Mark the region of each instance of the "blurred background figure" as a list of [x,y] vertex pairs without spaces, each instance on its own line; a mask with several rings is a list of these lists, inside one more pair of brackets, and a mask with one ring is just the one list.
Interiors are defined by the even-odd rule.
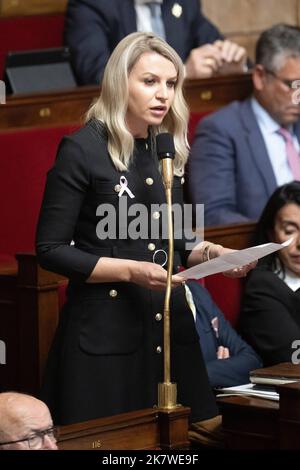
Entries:
[[237,333],[212,299],[207,289],[200,285],[199,282],[189,281],[188,286],[192,294],[195,308],[196,325],[196,329],[199,336],[199,340],[208,374],[209,380],[212,387],[230,387],[245,384],[250,381],[249,376],[250,371],[262,367],[260,359],[254,351]]
[[0,394],[0,450],[57,450],[56,439],[56,433],[49,410],[46,404],[32,396],[14,392],[5,392]]
[[278,24],[262,33],[256,46],[256,63],[253,73],[253,82],[254,90],[253,97],[242,102],[236,101],[202,120],[196,131],[189,162],[189,190],[192,203],[205,204],[205,225],[213,225],[245,222],[258,219],[267,201],[277,186],[300,179],[300,159],[299,150],[300,128],[300,106],[292,100],[296,91],[292,82],[300,78],[300,28],[283,24]]
[[66,14],[65,31],[65,43],[70,47],[72,55],[74,68],[79,84],[97,84],[101,82],[104,69],[110,55],[120,40],[133,31],[152,32],[164,38],[176,51],[185,63],[187,77],[192,79],[209,77],[216,73],[244,72],[246,62],[246,50],[235,43],[224,39],[222,35],[214,25],[202,14],[199,0],[151,0],[69,0]]
[[242,334],[262,358],[265,366],[271,365],[282,362],[291,362],[295,348],[299,347],[300,331],[300,182],[292,182],[277,189],[268,202],[258,223],[256,241],[258,243],[273,242],[281,243],[293,237],[293,242],[287,247],[260,260],[257,268],[253,270],[247,281],[245,295],[240,320],[240,326]]

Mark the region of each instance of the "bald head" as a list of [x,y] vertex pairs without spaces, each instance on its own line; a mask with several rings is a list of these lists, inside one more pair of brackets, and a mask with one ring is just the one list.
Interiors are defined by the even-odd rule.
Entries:
[[[1,418],[0,425],[0,442],[14,441],[32,436],[36,433],[46,430],[52,427],[53,425],[49,410],[45,403],[31,396],[14,392],[6,392],[4,393],[0,393],[0,414]],[[26,441],[18,443],[1,447],[3,448],[13,448],[17,449],[24,448],[28,448],[28,443]],[[52,446],[48,446],[47,442],[50,441],[49,436],[45,436],[44,443],[46,443],[46,448],[53,448],[53,440],[52,442]],[[56,443],[54,447],[56,449]]]

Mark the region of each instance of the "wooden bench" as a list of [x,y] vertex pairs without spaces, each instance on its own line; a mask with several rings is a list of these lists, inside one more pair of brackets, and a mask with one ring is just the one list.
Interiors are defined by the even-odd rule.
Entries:
[[238,396],[222,397],[218,399],[219,406],[223,417],[223,428],[226,447],[232,450],[264,450],[269,449],[300,450],[299,432],[300,428],[300,382],[275,386],[280,396],[279,402],[255,397]]
[[[61,426],[58,446],[60,450],[167,450],[186,449],[188,445],[187,424],[188,409],[180,408],[171,412],[163,412],[157,409],[148,409],[85,422],[67,426]],[[280,397],[280,402],[258,398],[240,396],[219,398],[219,403],[223,416],[223,426],[226,448],[230,450],[262,450],[269,449],[300,450],[299,432],[300,428],[300,383],[294,383],[282,385],[277,387]]]
[[189,408],[183,407],[179,407],[173,410],[164,411],[156,408],[141,410],[89,421],[81,423],[60,427],[60,435],[58,443],[59,450],[116,450],[120,449],[125,450],[154,450],[160,449],[164,450],[185,449],[189,448],[188,431],[188,424]]
[[[60,92],[8,96],[5,105],[0,105],[0,128],[15,130],[22,128],[57,126],[73,124],[82,124],[84,115],[92,101],[99,96],[100,90],[98,86],[84,86]],[[247,73],[237,75],[190,81],[185,82],[185,96],[191,111],[190,130],[191,136],[200,118],[209,113],[218,109],[236,99],[241,100],[250,95],[252,90],[252,82],[251,75]]]
[[67,5],[67,0],[16,0],[0,0],[0,17],[11,17],[28,16],[49,14],[64,13]]

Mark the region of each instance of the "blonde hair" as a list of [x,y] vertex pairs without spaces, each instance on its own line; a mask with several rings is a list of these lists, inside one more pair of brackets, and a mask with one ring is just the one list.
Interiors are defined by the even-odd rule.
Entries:
[[188,155],[187,126],[189,115],[187,105],[183,96],[184,67],[180,58],[173,48],[162,39],[152,34],[138,32],[126,36],[115,48],[106,66],[102,83],[100,96],[90,108],[86,116],[86,121],[93,118],[105,124],[108,135],[108,150],[116,168],[121,171],[127,171],[134,152],[134,138],[128,129],[125,122],[128,104],[128,77],[135,64],[144,53],[151,52],[156,52],[172,62],[177,72],[177,81],[175,87],[174,99],[169,111],[160,126],[150,126],[150,132],[152,139],[160,132],[169,132],[173,135],[176,152],[174,163],[174,173],[182,176]]

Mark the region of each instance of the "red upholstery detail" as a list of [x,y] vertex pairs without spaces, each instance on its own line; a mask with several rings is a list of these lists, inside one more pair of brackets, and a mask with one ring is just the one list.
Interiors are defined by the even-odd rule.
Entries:
[[0,263],[1,265],[8,264],[9,264],[15,261],[15,258],[11,255],[3,253],[0,253]]
[[58,292],[59,312],[62,308],[66,301],[66,290],[68,283],[67,279],[66,281],[65,281],[59,285]]
[[45,183],[46,174],[54,161],[58,145],[63,135],[70,133],[75,128],[70,126],[65,126],[56,128],[39,128],[27,130],[0,132],[0,165],[1,169],[0,176],[0,199],[1,203],[0,218],[1,222],[0,241],[0,253],[14,256],[16,252],[25,251],[34,251],[35,230]]
[[[198,280],[197,282],[207,289],[211,296],[226,318],[234,328],[237,324],[240,310],[240,305],[243,287],[243,279],[235,279],[229,278],[221,274],[216,274]],[[180,273],[186,269],[182,267],[179,270]]]
[[191,112],[190,115],[189,123],[188,128],[188,136],[189,144],[191,145],[193,140],[196,128],[197,125],[202,118],[211,113],[207,112]]
[[237,324],[240,311],[240,306],[243,287],[243,279],[234,279],[226,277],[222,274],[215,274],[217,275],[208,276],[204,281],[204,285],[210,293],[213,299],[223,313],[225,317],[231,324],[234,328]]
[[13,272],[17,272],[17,263],[16,258],[10,255],[0,253],[0,266],[1,274],[5,274]]
[[39,15],[26,17],[10,18],[4,18],[0,20],[0,78],[3,77],[3,70],[6,56],[8,51],[21,51],[33,49],[40,49],[56,47],[60,47],[63,43],[64,14],[58,14],[56,15]]
[[[207,288],[215,302],[223,313],[226,318],[234,328],[237,324],[238,318],[240,311],[240,303],[243,285],[241,279],[233,279],[225,277],[223,274],[216,274],[200,280],[198,282],[202,285]],[[210,113],[208,112],[192,112],[190,116],[188,132],[189,143],[192,144],[196,128],[200,120]]]

